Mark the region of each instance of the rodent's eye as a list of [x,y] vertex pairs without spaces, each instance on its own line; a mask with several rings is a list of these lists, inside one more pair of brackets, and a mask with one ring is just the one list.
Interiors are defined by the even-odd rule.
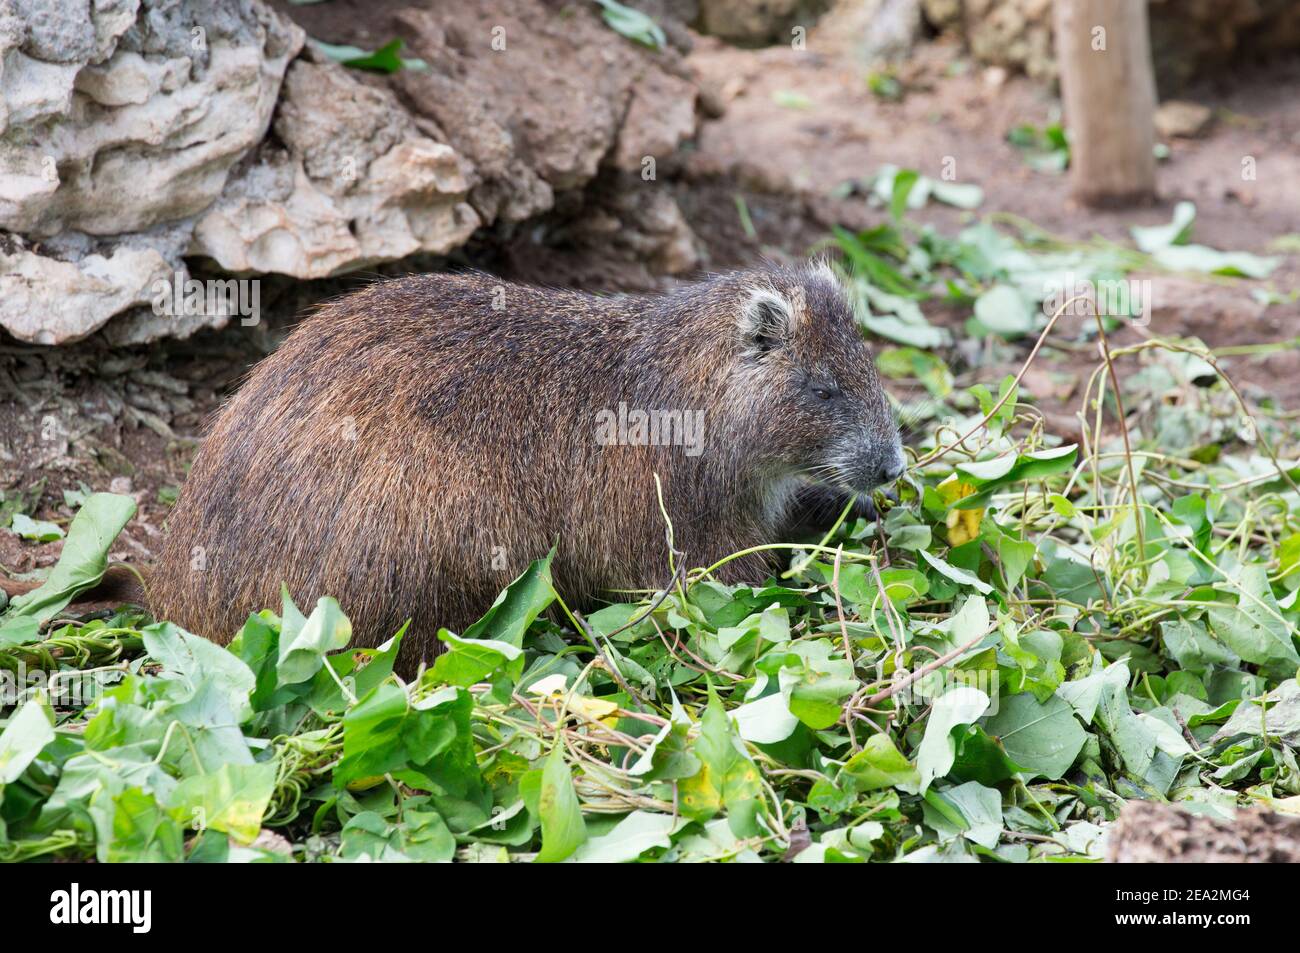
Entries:
[[832,398],[833,394],[831,390],[824,388],[813,388],[812,392],[814,396],[823,401],[828,401]]

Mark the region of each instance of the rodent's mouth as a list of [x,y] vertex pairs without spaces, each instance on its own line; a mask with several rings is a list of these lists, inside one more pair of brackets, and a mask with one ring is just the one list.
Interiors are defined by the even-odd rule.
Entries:
[[893,485],[906,471],[906,457],[901,442],[880,440],[871,436],[852,435],[823,449],[815,464],[802,468],[801,472],[805,477],[839,491],[858,496],[868,496],[879,489]]

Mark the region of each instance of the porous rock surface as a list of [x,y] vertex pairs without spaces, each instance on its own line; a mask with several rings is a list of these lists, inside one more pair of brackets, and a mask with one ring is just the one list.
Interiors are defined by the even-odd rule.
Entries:
[[[461,246],[480,228],[507,228],[549,211],[560,194],[583,190],[602,170],[628,181],[648,167],[671,168],[679,145],[694,134],[696,89],[676,50],[649,51],[616,34],[586,5],[570,5],[561,18],[546,0],[500,0],[426,7],[387,0],[336,0],[318,7],[239,0],[0,0],[0,326],[22,341],[59,345],[101,331],[113,343],[132,343],[224,324],[226,314],[175,315],[153,305],[162,283],[184,281],[195,258],[238,277],[279,274],[306,279],[327,277],[420,253],[443,255]],[[403,55],[423,62],[388,76],[343,67],[327,58],[308,36],[343,44],[339,22],[405,40]],[[667,270],[695,265],[693,237],[668,195],[656,195],[646,229],[624,242],[628,252]],[[615,195],[594,211],[594,228],[639,200]]]

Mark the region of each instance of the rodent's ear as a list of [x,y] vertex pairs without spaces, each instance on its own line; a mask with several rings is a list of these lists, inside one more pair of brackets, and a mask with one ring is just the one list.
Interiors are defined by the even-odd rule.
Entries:
[[769,289],[754,289],[742,304],[738,324],[742,339],[748,347],[760,354],[773,350],[786,342],[794,330],[796,318],[792,304],[778,293]]

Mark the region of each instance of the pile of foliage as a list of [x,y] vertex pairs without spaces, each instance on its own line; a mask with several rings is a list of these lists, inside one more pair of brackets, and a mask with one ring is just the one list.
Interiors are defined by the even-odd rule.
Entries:
[[[0,741],[0,857],[118,860],[955,861],[1093,860],[1103,856],[1105,829],[1129,798],[1167,800],[1222,817],[1256,801],[1291,811],[1300,800],[1300,687],[1296,686],[1300,575],[1300,467],[1277,456],[1294,441],[1286,416],[1246,403],[1211,352],[1194,342],[1155,340],[1110,350],[1103,320],[1079,352],[1102,355],[1081,396],[1082,444],[1061,445],[1011,376],[998,388],[958,388],[942,359],[916,345],[883,351],[882,371],[921,382],[931,395],[915,463],[874,522],[842,518],[819,542],[772,545],[785,569],[756,585],[721,585],[707,568],[676,567],[669,588],[580,617],[555,596],[548,557],[539,558],[465,633],[441,632],[447,651],[410,682],[391,672],[402,633],[378,649],[349,649],[350,624],[333,599],[254,614],[228,648],[131,609],[91,620],[64,617],[70,599],[102,578],[108,546],[134,511],[129,498],[89,495],[69,529],[61,561],[42,589],[15,600],[0,620],[0,675],[7,692]],[[994,333],[1011,312],[1030,334],[1046,322],[1011,265],[1031,253],[992,229],[958,241],[902,241],[898,232],[841,236],[867,300],[863,319],[922,334],[910,304],[935,289],[978,302],[999,286],[1032,303],[1013,312],[1009,294],[975,309],[976,331]]]

